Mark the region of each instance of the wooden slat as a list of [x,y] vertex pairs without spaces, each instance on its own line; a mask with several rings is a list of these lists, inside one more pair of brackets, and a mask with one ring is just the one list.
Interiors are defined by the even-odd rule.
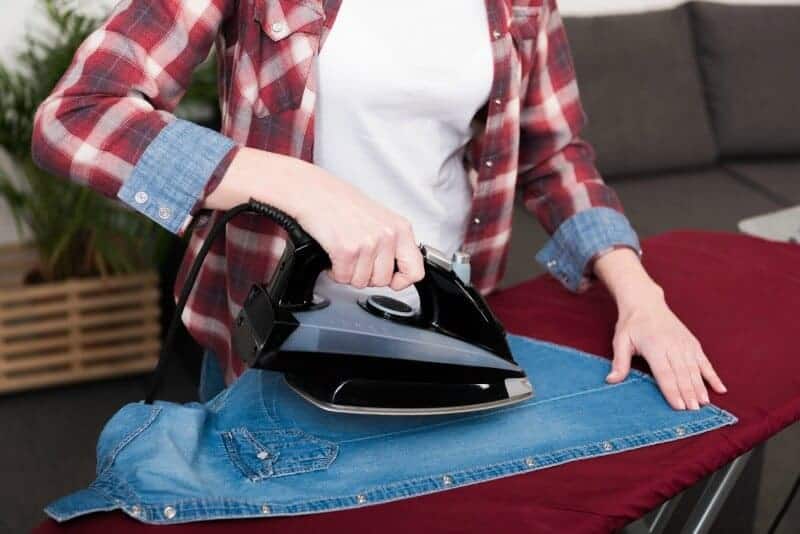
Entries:
[[[159,309],[154,306],[144,306],[128,310],[120,310],[106,313],[101,315],[85,316],[80,318],[80,327],[85,328],[131,322],[136,320],[143,321],[158,315]],[[68,330],[77,320],[69,317],[63,317],[39,322],[22,324],[10,326],[0,324],[0,338],[8,338],[12,336],[40,333],[48,333],[63,330]]]
[[132,289],[154,285],[157,280],[157,274],[150,272],[138,274],[122,275],[101,278],[81,279],[74,279],[61,282],[45,283],[28,286],[23,286],[13,289],[4,288],[0,295],[0,306],[18,303],[24,303],[32,299],[61,295],[65,296],[71,292],[85,293],[94,291]]
[[43,352],[68,346],[69,342],[64,336],[52,336],[54,337],[41,338],[25,340],[24,342],[4,343],[0,339],[0,363],[5,358],[15,358],[21,355],[34,353],[38,351]]
[[85,311],[112,306],[135,305],[157,303],[160,295],[158,288],[148,288],[137,292],[115,293],[88,298],[77,297],[74,301],[67,298],[46,304],[38,304],[30,306],[20,305],[12,307],[0,308],[0,322],[52,315],[59,313],[65,313],[72,309],[79,311]]
[[160,332],[160,325],[157,321],[154,320],[138,325],[105,330],[83,331],[82,342],[84,346],[106,342],[112,342],[116,340],[121,340],[142,337],[147,337],[158,336]]
[[24,247],[0,247],[0,393],[10,392],[149,371],[154,367],[160,347],[160,317],[158,278],[156,272],[71,280],[60,282],[23,286],[18,284],[36,261],[36,252]]

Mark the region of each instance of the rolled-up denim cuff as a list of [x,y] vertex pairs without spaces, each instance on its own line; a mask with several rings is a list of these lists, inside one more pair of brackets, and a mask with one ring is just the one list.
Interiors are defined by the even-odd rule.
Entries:
[[133,171],[118,192],[118,198],[173,233],[182,234],[191,221],[193,209],[203,197],[206,185],[229,153],[237,147],[232,140],[212,130],[181,119],[176,119],[165,127],[148,146],[134,167]]
[[616,210],[605,207],[597,207],[578,212],[560,224],[549,240],[536,256],[536,260],[571,291],[579,291],[587,280],[586,273],[587,263],[600,252],[616,246],[628,246],[641,256],[641,247],[636,233],[625,216]]

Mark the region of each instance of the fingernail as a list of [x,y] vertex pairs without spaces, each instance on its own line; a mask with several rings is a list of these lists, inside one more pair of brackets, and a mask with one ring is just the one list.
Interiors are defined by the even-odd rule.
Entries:
[[722,393],[727,393],[727,391],[728,391],[726,386],[724,385],[722,385]]
[[697,410],[699,409],[699,405],[697,401],[696,400],[692,400],[690,403],[690,406],[692,410]]
[[678,404],[680,410],[685,410],[686,408],[685,403],[682,401],[681,400]]

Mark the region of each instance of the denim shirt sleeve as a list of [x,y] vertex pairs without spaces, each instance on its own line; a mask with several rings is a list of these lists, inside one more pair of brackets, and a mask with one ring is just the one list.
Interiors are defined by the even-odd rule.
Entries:
[[206,186],[220,166],[237,146],[232,140],[212,130],[182,119],[176,119],[165,127],[150,143],[134,167],[133,171],[118,192],[117,197],[137,211],[145,215],[173,233],[182,234],[191,221],[193,212],[201,199],[207,193]]
[[626,217],[616,210],[605,207],[594,207],[576,213],[560,224],[549,240],[536,256],[536,260],[571,291],[579,291],[588,281],[586,270],[590,261],[600,253],[618,246],[631,247],[640,257],[642,253],[637,235]]

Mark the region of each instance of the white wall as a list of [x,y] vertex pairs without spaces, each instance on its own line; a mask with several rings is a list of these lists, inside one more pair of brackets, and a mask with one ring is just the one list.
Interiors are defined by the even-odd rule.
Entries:
[[[41,27],[42,21],[41,9],[37,6],[38,0],[0,0],[0,60],[7,64],[13,61],[21,37],[29,30]],[[683,0],[559,0],[561,11],[567,15],[586,15],[612,13],[635,12],[669,7],[679,4]],[[13,226],[7,214],[6,208],[0,201],[0,243],[16,240],[16,235]],[[70,0],[73,4],[82,9],[96,12],[108,8],[115,0]],[[723,0],[728,3],[791,4],[800,4],[800,0]]]

